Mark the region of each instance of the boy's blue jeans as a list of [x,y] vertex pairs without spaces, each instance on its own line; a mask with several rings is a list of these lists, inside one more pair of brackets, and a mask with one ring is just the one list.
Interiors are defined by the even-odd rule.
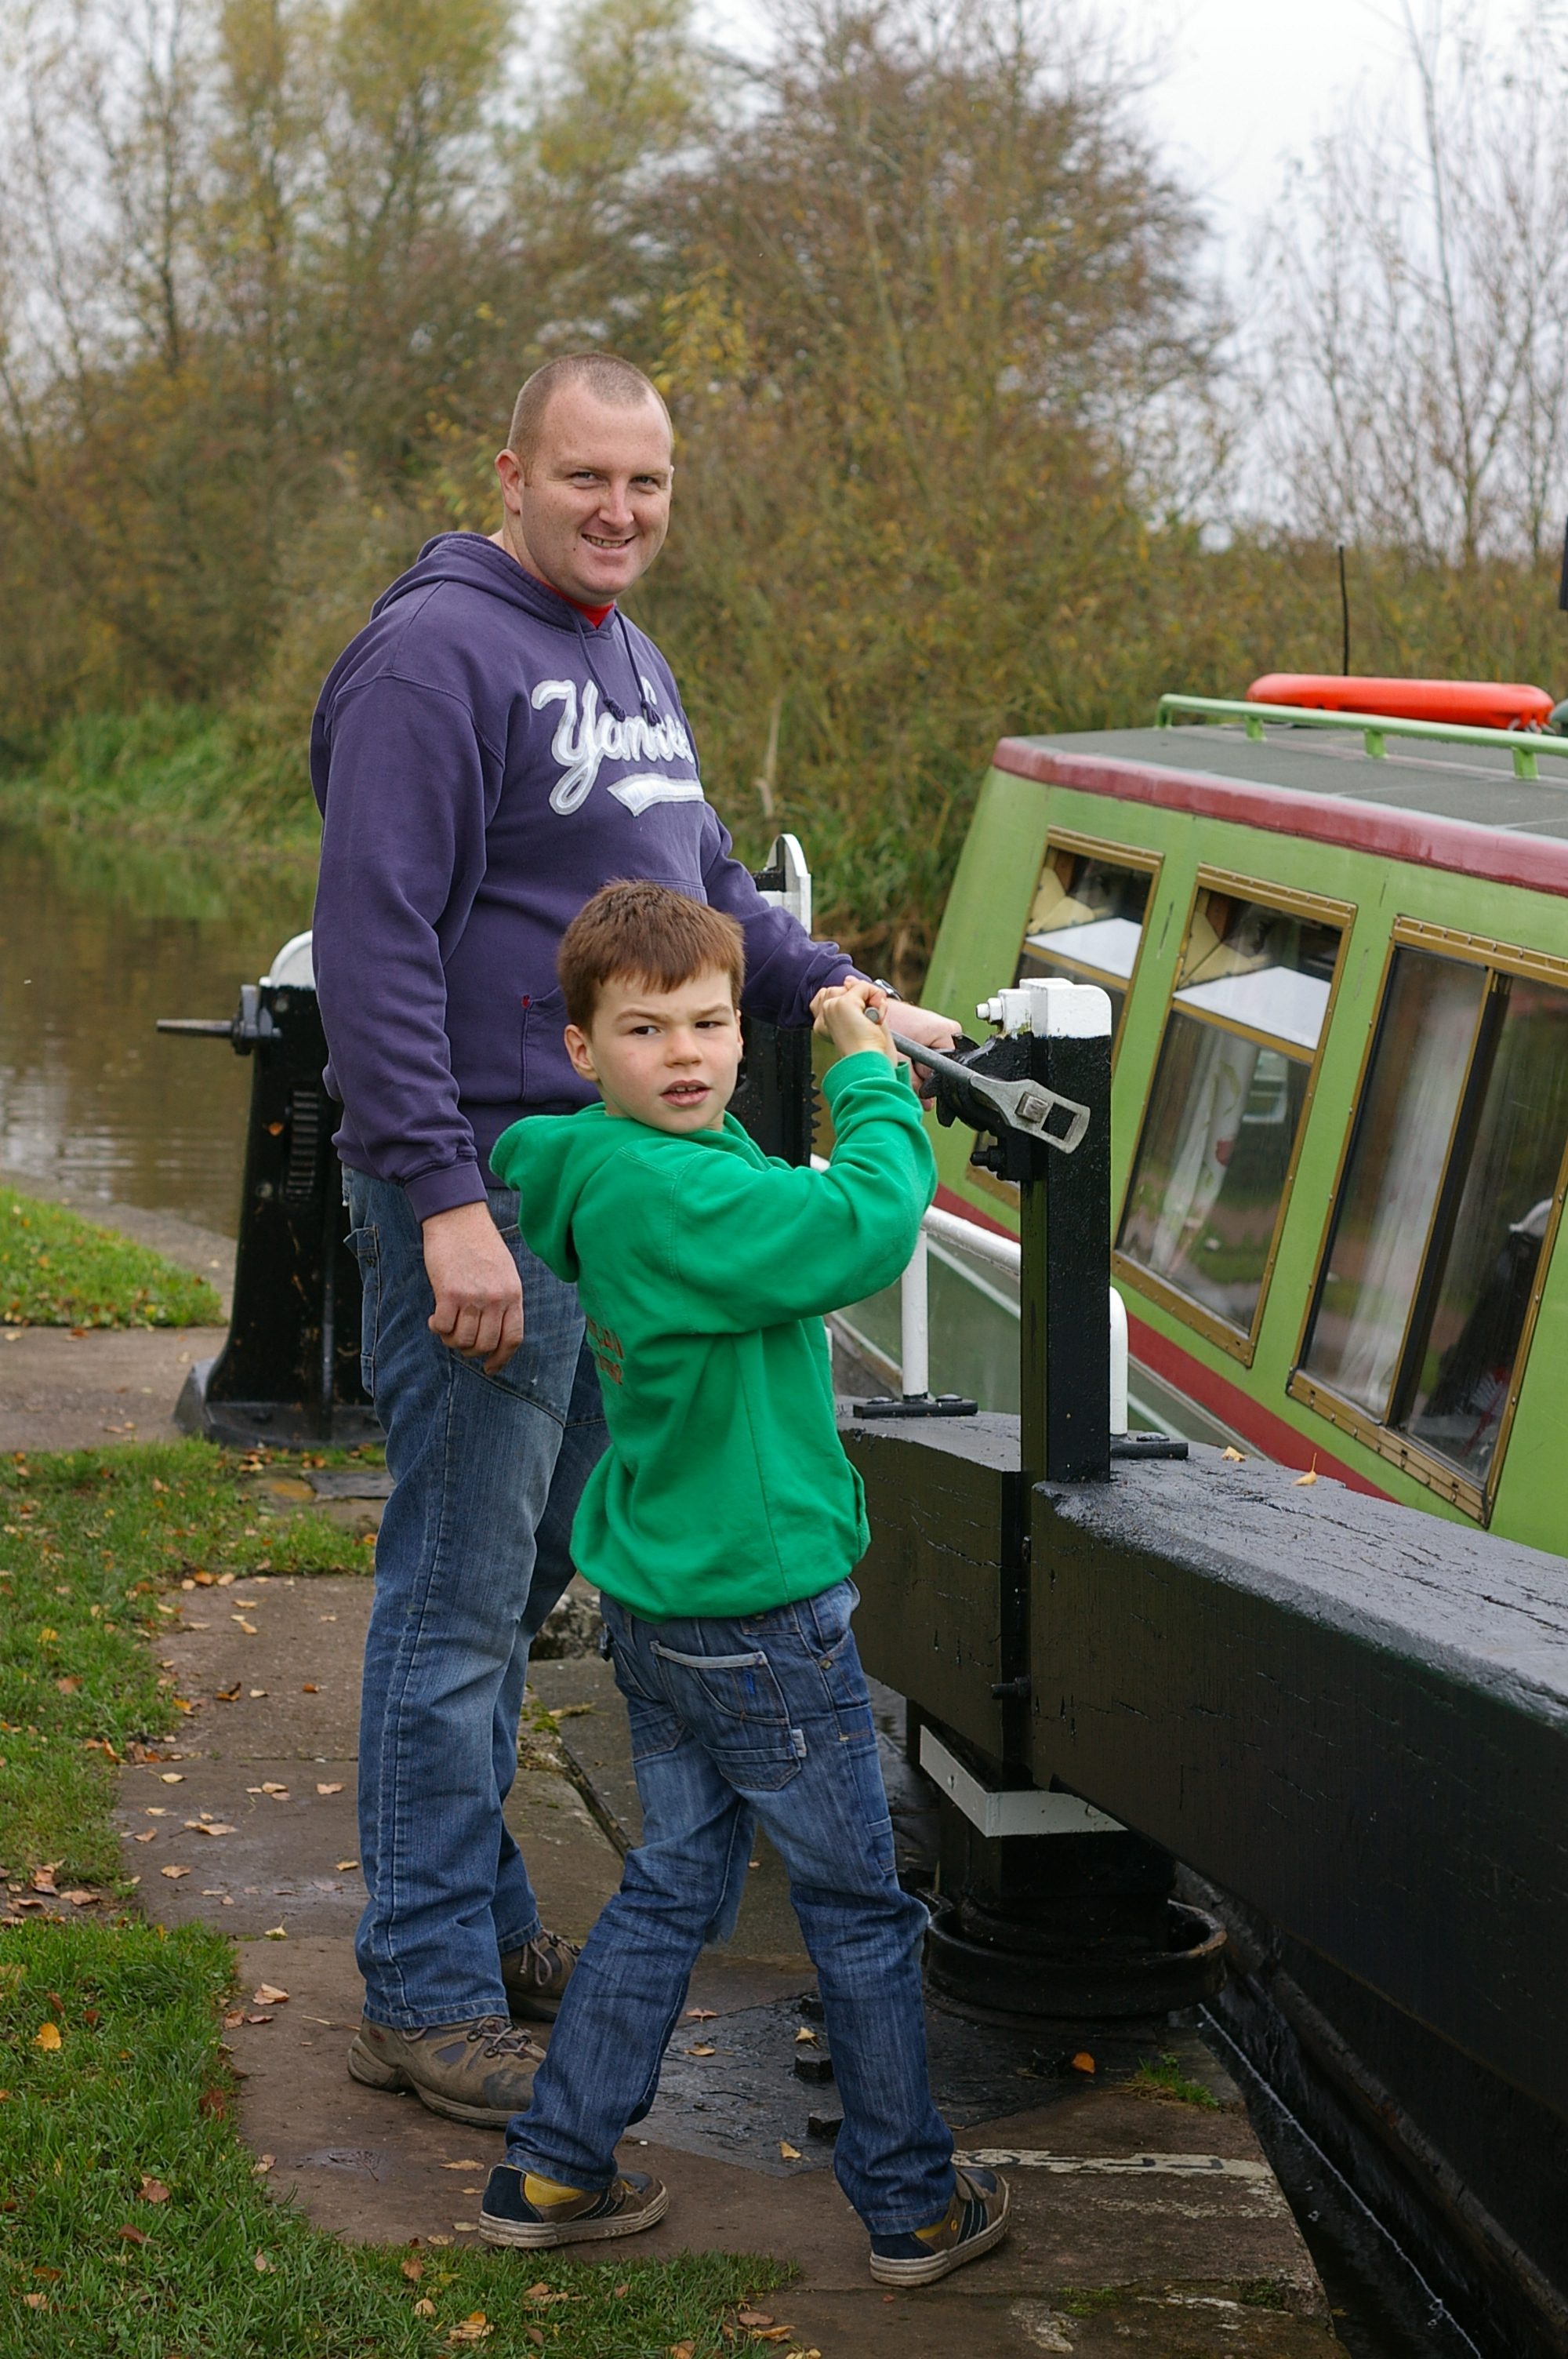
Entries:
[[498,1960],[542,1930],[523,1855],[503,1822],[502,1807],[514,1780],[529,1643],[570,1578],[569,1532],[580,1488],[605,1443],[601,1408],[575,1289],[554,1277],[520,1239],[514,1192],[491,1190],[490,1210],[523,1275],[525,1336],[514,1357],[493,1378],[451,1351],[427,1329],[434,1300],[423,1263],[421,1229],[401,1188],[351,1169],[345,1174],[354,1249],[363,1278],[362,1374],[383,1426],[395,1484],[379,1533],[362,1698],[359,1784],[361,1855],[368,1898],[355,1943],[370,2018],[401,2031],[507,2013]]
[[702,1945],[731,1931],[758,1821],[784,1857],[805,1942],[816,1969],[843,2117],[833,2162],[840,2187],[872,2234],[900,2233],[937,2220],[953,2193],[952,2139],[930,2099],[919,1962],[926,1910],[900,1887],[865,1680],[849,1620],[857,1594],[848,1580],[805,1602],[736,1620],[642,1621],[604,1597],[614,1669],[628,1707],[643,1822],[643,1843],[627,1856],[622,1886],[595,1923],[564,1998],[529,2108],[508,2124],[508,2158],[524,2169],[576,2188],[600,2190],[613,2181],[617,2141],[653,2104],[663,2052],[683,2008],[689,1974]]

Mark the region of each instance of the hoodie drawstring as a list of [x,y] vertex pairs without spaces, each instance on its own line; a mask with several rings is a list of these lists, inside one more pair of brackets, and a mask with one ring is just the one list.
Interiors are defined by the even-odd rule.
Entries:
[[[580,609],[572,601],[564,601],[573,615],[583,651],[585,665],[600,689],[604,707],[617,723],[623,723],[628,717],[621,703],[609,688],[597,663],[595,654],[596,633],[590,633]],[[637,686],[640,715],[650,727],[656,726],[661,716],[650,703],[648,692],[633,651],[628,626],[617,604],[611,608],[619,628],[625,658]]]

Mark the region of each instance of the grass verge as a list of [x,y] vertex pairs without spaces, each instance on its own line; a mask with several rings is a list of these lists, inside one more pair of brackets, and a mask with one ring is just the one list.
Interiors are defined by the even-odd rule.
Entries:
[[344,1527],[312,1511],[272,1516],[243,1479],[259,1465],[195,1441],[14,1459],[0,1465],[0,1864],[16,1878],[52,1861],[58,1884],[117,1886],[120,1849],[110,1821],[114,1763],[168,1734],[191,1713],[192,1701],[178,1696],[142,1640],[178,1611],[161,1593],[183,1581],[212,1586],[256,1572],[368,1571],[368,1552]]
[[205,1927],[169,1933],[125,1920],[29,1926],[0,1941],[0,2348],[48,2359],[428,2359],[478,2344],[493,2359],[534,2359],[542,2349],[568,2359],[714,2359],[751,2338],[727,2316],[769,2276],[766,2265],[721,2255],[649,2264],[624,2255],[600,2266],[464,2248],[414,2250],[342,2245],[270,2197],[232,2126],[233,2086],[222,2044],[220,2009],[232,1978],[228,1943]]
[[[11,1460],[0,1467],[0,1856],[10,1872],[12,1921],[0,1922],[0,2350],[49,2359],[436,2359],[474,2345],[495,2358],[714,2359],[753,2339],[734,2312],[779,2275],[769,2262],[724,2255],[591,2265],[479,2250],[344,2246],[272,2198],[233,2125],[234,2085],[222,2042],[222,2009],[234,1981],[231,1946],[205,1926],[166,1934],[115,1908],[126,1897],[111,1817],[114,1762],[188,1726],[191,1701],[174,1694],[143,1640],[177,1611],[168,1593],[184,1584],[220,1585],[252,1573],[368,1570],[368,1554],[344,1527],[309,1510],[271,1517],[245,1478],[261,1465],[193,1442]],[[64,1897],[73,1885],[99,1896],[78,1906]]]
[[220,1299],[207,1279],[177,1267],[154,1252],[63,1207],[0,1186],[0,1323],[90,1329],[222,1324]]

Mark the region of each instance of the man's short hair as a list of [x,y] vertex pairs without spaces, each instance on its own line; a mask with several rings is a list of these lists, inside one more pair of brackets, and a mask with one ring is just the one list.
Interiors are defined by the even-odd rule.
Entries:
[[672,991],[710,970],[726,975],[738,1006],[744,977],[744,938],[741,927],[725,913],[651,880],[612,882],[597,891],[565,931],[557,956],[557,973],[564,991],[568,1021],[585,1031],[590,1027],[603,986],[613,980],[640,983],[655,991]]
[[526,468],[536,454],[545,412],[554,394],[569,383],[583,383],[599,399],[611,407],[631,408],[653,398],[669,422],[667,407],[654,382],[632,363],[609,352],[589,351],[556,357],[535,371],[524,384],[516,398],[508,436],[508,447]]

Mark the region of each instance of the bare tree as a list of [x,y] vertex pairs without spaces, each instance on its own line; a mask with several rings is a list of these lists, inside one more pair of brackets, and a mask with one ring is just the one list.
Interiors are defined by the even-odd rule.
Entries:
[[1568,486],[1568,77],[1552,18],[1534,8],[1502,50],[1488,46],[1473,16],[1444,22],[1439,0],[1419,24],[1405,3],[1406,90],[1372,123],[1355,114],[1298,170],[1267,243],[1261,283],[1261,429],[1272,486],[1283,486],[1290,521],[1307,533],[1399,547],[1423,560],[1471,567],[1489,557],[1539,554]]

